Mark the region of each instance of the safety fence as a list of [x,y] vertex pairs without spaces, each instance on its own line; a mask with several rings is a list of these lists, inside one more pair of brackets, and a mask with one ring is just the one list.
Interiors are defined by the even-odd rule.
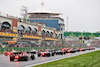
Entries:
[[24,47],[22,48],[16,47],[12,48],[0,48],[0,54],[4,54],[6,50],[12,50],[12,49],[16,51],[22,51],[26,52],[28,50],[33,49],[38,50],[51,49],[55,49],[53,48],[57,49],[61,49],[61,47]]

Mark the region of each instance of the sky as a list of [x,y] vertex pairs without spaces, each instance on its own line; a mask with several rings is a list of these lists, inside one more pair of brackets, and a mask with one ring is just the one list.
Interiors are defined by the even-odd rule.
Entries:
[[[68,31],[66,30],[71,31],[72,31],[76,32],[74,31],[87,32],[95,32],[100,31],[100,0],[44,0],[45,6],[48,9],[54,12],[62,13],[64,15],[59,16],[61,17],[65,20],[64,21],[66,27],[65,30]],[[27,7],[28,8],[28,12],[31,12],[39,8],[41,4],[42,0],[0,0],[0,10],[1,14],[5,14],[12,15],[18,17],[20,17],[20,12],[21,12],[20,10],[23,5]],[[67,20],[67,16],[68,18],[68,23]]]

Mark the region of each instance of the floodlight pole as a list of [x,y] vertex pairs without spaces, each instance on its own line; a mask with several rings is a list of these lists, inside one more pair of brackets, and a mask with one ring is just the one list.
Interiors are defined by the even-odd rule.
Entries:
[[68,31],[68,15],[67,17],[67,33]]

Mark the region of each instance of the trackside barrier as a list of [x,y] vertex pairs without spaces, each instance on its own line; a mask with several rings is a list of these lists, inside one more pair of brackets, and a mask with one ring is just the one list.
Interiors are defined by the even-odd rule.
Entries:
[[6,50],[12,50],[12,49],[16,51],[24,51],[25,52],[30,49],[40,50],[49,49],[53,49],[53,48],[57,49],[61,49],[61,47],[28,47],[20,48],[22,47],[18,48],[20,47],[15,47],[13,48],[0,48],[0,54],[4,54]]

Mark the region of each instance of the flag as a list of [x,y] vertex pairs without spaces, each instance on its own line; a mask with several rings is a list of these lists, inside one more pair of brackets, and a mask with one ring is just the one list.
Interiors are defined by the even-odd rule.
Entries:
[[7,16],[8,18],[8,13]]
[[27,20],[27,17],[24,16],[24,19]]

